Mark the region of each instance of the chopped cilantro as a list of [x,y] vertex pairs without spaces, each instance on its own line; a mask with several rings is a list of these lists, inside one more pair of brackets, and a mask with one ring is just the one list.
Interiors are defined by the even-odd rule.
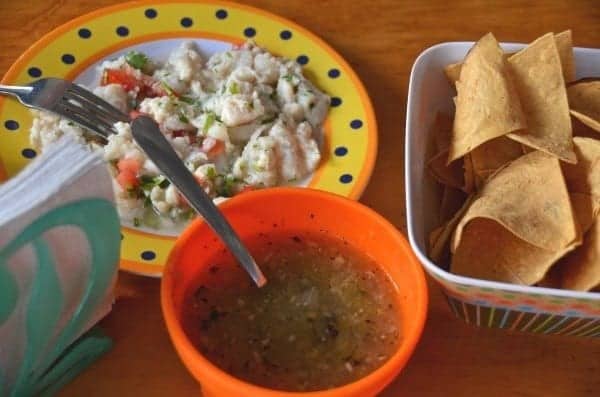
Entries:
[[183,96],[179,97],[179,100],[188,104],[190,104],[192,105],[196,103],[196,101],[192,98],[188,96]]
[[289,74],[285,74],[287,75],[282,76],[282,80],[283,79],[291,83],[293,80],[293,75]]
[[136,51],[130,51],[125,57],[127,63],[131,66],[136,69],[142,69],[147,65],[148,61],[148,57],[144,54],[140,52]]
[[236,95],[234,94],[239,94],[240,91],[237,82],[233,81],[235,82],[232,82],[229,88],[229,90],[230,94]]
[[214,167],[209,167],[208,169],[207,167],[206,174],[207,178],[211,179],[211,180],[215,178],[217,175],[216,171]]
[[135,227],[139,227],[141,224],[141,222],[139,218],[135,217],[133,219],[133,223]]
[[170,184],[170,183],[165,177],[161,175],[153,177],[146,175],[142,175],[140,178],[140,186],[143,191],[151,191],[153,187],[157,186],[162,189],[166,189]]
[[168,96],[172,98],[176,98],[177,96],[173,89],[166,83],[163,81],[160,82],[160,83],[162,87],[167,93]]
[[178,119],[183,123],[189,123],[189,119],[182,113],[180,113]]
[[226,175],[223,181],[223,183],[219,193],[224,197],[231,197],[234,195],[235,191],[236,183],[239,182],[236,178],[231,175]]
[[208,112],[206,115],[205,121],[202,129],[205,134],[212,125],[217,118],[215,113],[213,112]]
[[141,175],[140,178],[141,185],[152,184],[153,184],[154,177],[147,175]]
[[163,177],[163,179],[162,181],[158,183],[158,185],[161,189],[165,189],[170,186],[170,181]]

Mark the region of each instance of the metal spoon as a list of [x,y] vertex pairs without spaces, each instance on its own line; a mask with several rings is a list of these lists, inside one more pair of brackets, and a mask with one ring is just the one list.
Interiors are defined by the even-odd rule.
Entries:
[[260,269],[231,226],[211,199],[197,182],[192,174],[185,166],[174,150],[159,129],[157,124],[150,118],[146,116],[138,116],[131,124],[133,138],[171,183],[176,186],[189,203],[206,221],[228,247],[259,288],[262,287],[267,281]]

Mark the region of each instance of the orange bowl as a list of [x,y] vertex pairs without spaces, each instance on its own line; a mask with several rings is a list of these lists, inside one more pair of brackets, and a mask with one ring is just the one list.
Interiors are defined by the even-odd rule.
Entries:
[[315,190],[298,188],[274,188],[245,193],[228,200],[219,207],[243,241],[260,233],[272,232],[274,227],[279,232],[327,232],[348,242],[356,248],[372,257],[389,277],[397,291],[398,313],[402,328],[402,340],[397,350],[387,362],[370,374],[352,383],[332,389],[313,392],[285,392],[260,387],[233,377],[214,365],[197,350],[187,336],[181,324],[182,303],[187,290],[196,287],[194,283],[200,271],[209,265],[208,260],[213,254],[223,249],[223,245],[206,223],[201,220],[194,221],[178,239],[169,257],[161,285],[161,303],[168,331],[178,353],[186,366],[202,387],[204,397],[229,396],[272,397],[276,396],[361,397],[376,395],[397,376],[410,357],[421,335],[427,312],[427,288],[423,271],[402,234],[385,219],[369,208],[357,202],[333,194]]

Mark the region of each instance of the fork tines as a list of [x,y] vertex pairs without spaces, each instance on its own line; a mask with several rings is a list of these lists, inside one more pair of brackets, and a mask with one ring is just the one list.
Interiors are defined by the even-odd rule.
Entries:
[[63,93],[64,100],[61,105],[57,104],[56,111],[63,114],[67,117],[87,128],[100,133],[106,137],[114,132],[113,125],[117,122],[129,122],[129,117],[114,106],[83,88],[75,84],[71,84]]

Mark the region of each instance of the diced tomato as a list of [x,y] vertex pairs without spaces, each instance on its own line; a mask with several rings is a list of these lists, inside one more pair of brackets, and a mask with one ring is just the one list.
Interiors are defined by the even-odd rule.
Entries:
[[202,142],[201,150],[206,153],[209,158],[213,158],[224,152],[225,148],[225,143],[221,140],[210,137],[206,137]]
[[136,174],[129,171],[122,171],[117,175],[116,179],[119,184],[123,189],[127,190],[131,189],[135,187],[139,184],[139,181]]
[[117,165],[118,173],[116,180],[123,189],[130,189],[136,187],[139,183],[138,174],[141,168],[141,165],[138,160],[131,158],[126,158],[118,161]]
[[102,78],[101,85],[118,84],[122,86],[126,91],[130,91],[141,86],[141,82],[133,75],[127,72],[127,70],[121,69],[105,69]]
[[148,97],[151,98],[169,95],[167,91],[163,86],[160,81],[155,80],[153,77],[146,75],[141,75],[141,77],[137,77],[135,70],[127,66],[120,69],[105,69],[102,78],[101,85],[115,84],[119,84],[127,91],[131,91],[137,88],[137,99],[140,101]]
[[141,164],[140,163],[137,159],[131,158],[123,158],[125,159],[120,159],[117,164],[117,169],[121,172],[129,172],[137,175],[137,174],[141,168]]

